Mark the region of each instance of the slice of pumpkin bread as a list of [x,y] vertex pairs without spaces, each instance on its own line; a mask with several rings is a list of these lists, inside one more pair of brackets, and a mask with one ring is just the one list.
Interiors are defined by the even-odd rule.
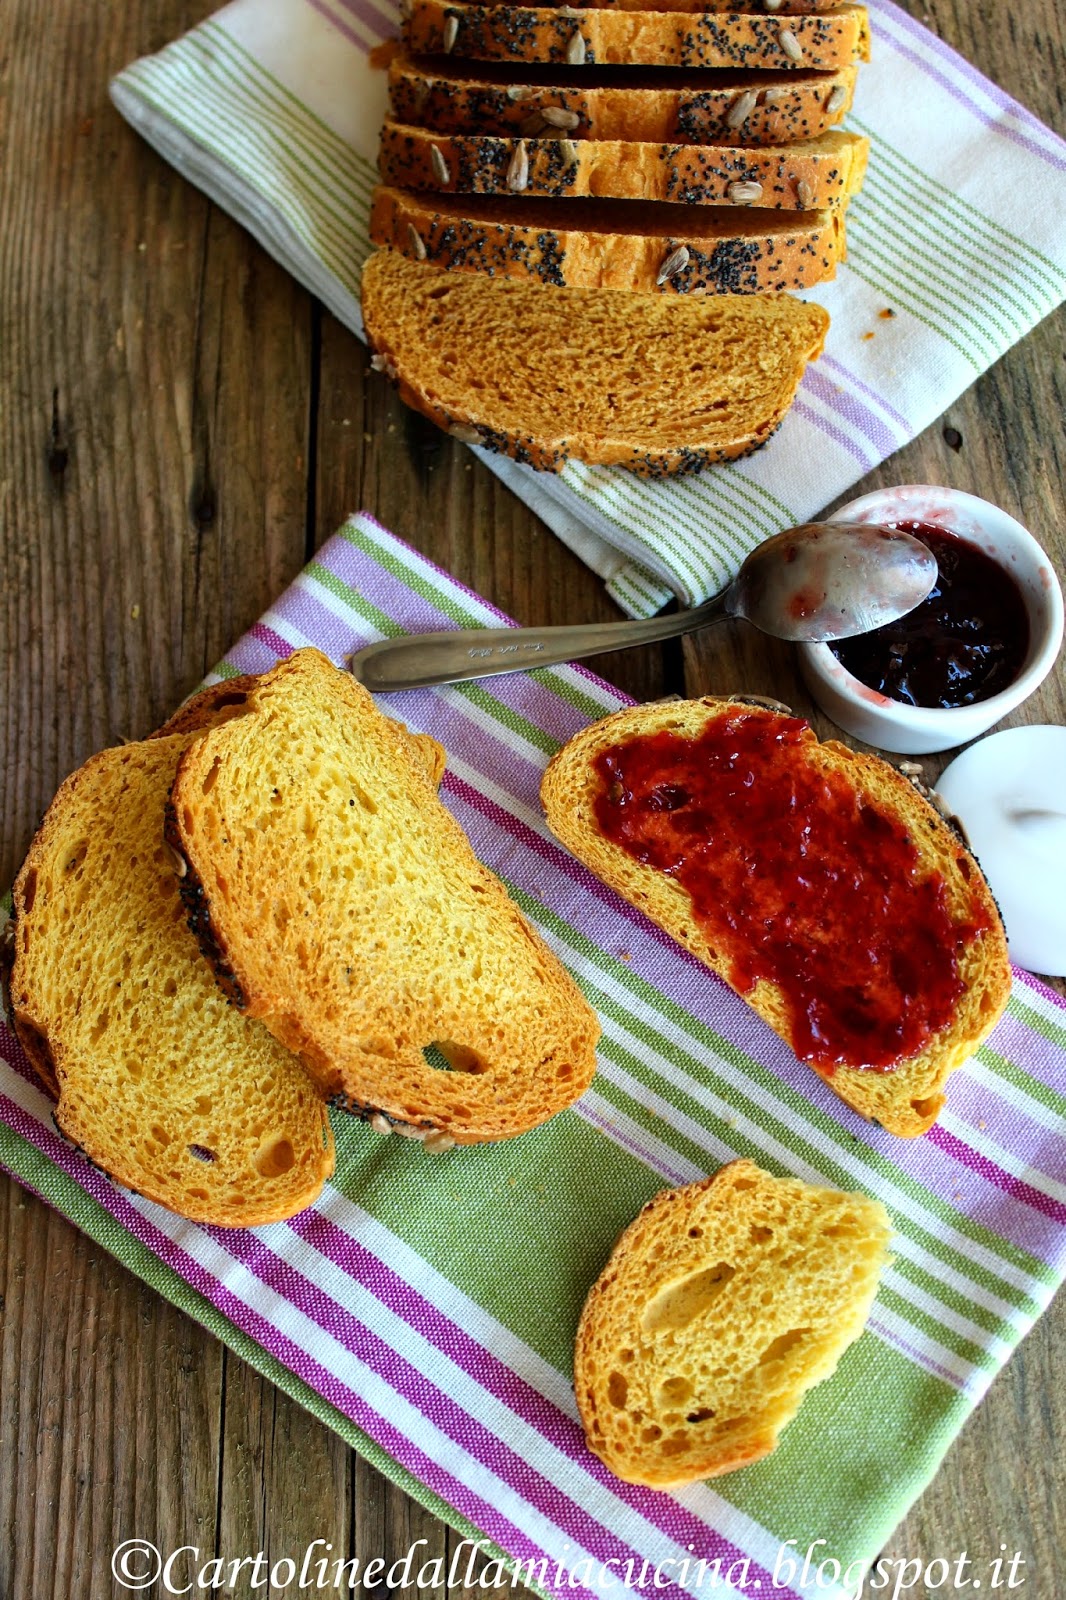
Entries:
[[882,1204],[863,1195],[843,1193],[767,1174],[748,1160],[736,1160],[705,1180],[658,1194],[620,1237],[600,1278],[589,1293],[579,1325],[575,1353],[575,1393],[588,1445],[620,1479],[653,1487],[674,1487],[734,1470],[770,1454],[809,1389],[832,1375],[843,1352],[863,1330],[887,1258],[892,1223]]
[[315,650],[302,650],[257,682],[243,714],[199,736],[183,754],[173,786],[167,837],[183,858],[182,892],[201,942],[230,998],[300,1054],[325,1093],[362,1115],[383,1112],[389,1119],[468,1143],[514,1135],[547,1119],[581,1095],[593,1075],[598,1022],[574,982],[533,932],[496,878],[479,863],[459,825],[445,809],[407,734],[377,710],[368,692]]
[[306,1070],[261,1026],[241,1016],[220,994],[185,922],[171,853],[162,838],[164,808],[178,760],[192,734],[174,734],[101,752],[65,781],[48,811],[14,887],[15,953],[9,988],[15,1029],[39,1072],[58,1094],[55,1123],[88,1157],[121,1183],[192,1220],[244,1227],[288,1217],[312,1202],[333,1170],[334,1150],[326,1108]]
[[895,1134],[910,1138],[927,1132],[945,1103],[946,1082],[988,1036],[1006,1006],[1012,986],[1006,939],[992,893],[958,833],[904,775],[881,759],[817,737],[805,721],[733,700],[711,698],[623,710],[579,732],[551,761],[543,778],[542,799],[551,830],[584,864],[722,977],[850,1107]]
[[659,478],[748,454],[772,437],[791,403],[808,363],[820,353],[829,323],[824,309],[784,295],[696,296],[668,300],[653,294],[618,294],[576,289],[561,294],[533,283],[446,272],[383,250],[369,260],[363,273],[363,305],[367,335],[379,366],[397,383],[402,398],[451,433],[542,469],[559,470],[568,459],[625,466],[642,477]]

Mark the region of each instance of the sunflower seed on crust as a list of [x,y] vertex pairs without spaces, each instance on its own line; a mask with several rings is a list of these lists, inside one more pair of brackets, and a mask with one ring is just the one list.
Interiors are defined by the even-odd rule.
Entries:
[[368,1127],[377,1133],[383,1135],[387,1135],[393,1133],[393,1126],[386,1116],[382,1112],[377,1112],[368,1118]]
[[408,223],[407,228],[408,241],[417,260],[424,261],[427,257],[427,249],[421,236],[413,224]]
[[440,185],[447,186],[451,181],[451,175],[449,167],[438,146],[432,145],[430,149],[431,164],[434,176]]
[[433,1131],[401,1122],[392,1124],[392,1131],[402,1137],[419,1142],[424,1142],[429,1133]]
[[430,1154],[443,1153],[453,1148],[456,1142],[452,1136],[443,1130],[435,1130],[428,1133],[423,1142],[423,1149]]
[[841,110],[847,101],[848,93],[847,89],[844,85],[838,84],[831,91],[825,105],[825,114],[832,115]]
[[446,18],[444,25],[442,44],[444,53],[451,53],[457,40],[459,24],[458,17],[451,15]]
[[519,128],[519,132],[523,137],[532,138],[544,132],[546,125],[543,115],[537,110],[524,119]]
[[529,169],[526,147],[524,140],[520,140],[516,143],[506,175],[506,183],[509,190],[515,193],[523,192],[528,185]]
[[510,85],[506,91],[506,96],[509,101],[516,102],[522,101],[530,98],[534,91],[531,86],[515,85]]
[[788,58],[797,63],[803,61],[803,50],[794,32],[789,29],[782,29],[777,37],[781,49]]
[[786,100],[793,91],[786,85],[769,87],[763,94],[763,100],[766,105],[776,105]]
[[730,202],[736,204],[751,204],[757,201],[763,196],[763,185],[756,181],[747,181],[745,182],[735,182],[729,186],[728,195]]
[[566,54],[566,62],[570,65],[584,65],[586,58],[586,46],[584,38],[580,31],[575,31],[567,45]]
[[465,444],[481,444],[481,435],[479,429],[473,426],[454,422],[448,429],[450,436]]
[[764,7],[767,12],[776,12],[780,10],[783,0],[764,0]]
[[187,875],[188,865],[186,858],[175,847],[168,845],[176,873],[179,878],[183,878]]
[[541,115],[547,124],[558,129],[571,130],[577,127],[580,120],[578,114],[559,106],[549,105],[542,108]]
[[381,353],[375,351],[371,357],[370,365],[372,370],[379,373],[385,371],[387,363],[387,358]]
[[810,182],[805,179],[800,179],[796,186],[796,193],[800,208],[804,211],[814,210],[815,199],[813,187]]
[[564,137],[559,140],[559,148],[565,164],[569,167],[577,164],[579,157],[578,148],[574,141]]
[[690,259],[690,253],[688,247],[682,244],[667,255],[661,265],[655,283],[660,287],[680,272],[687,266]]
[[733,130],[740,129],[757,105],[757,94],[749,90],[740,94],[731,107],[725,119],[727,127]]

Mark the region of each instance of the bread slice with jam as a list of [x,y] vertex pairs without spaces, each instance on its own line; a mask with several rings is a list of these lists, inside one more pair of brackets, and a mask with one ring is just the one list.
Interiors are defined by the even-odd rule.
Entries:
[[377,710],[368,692],[313,649],[300,651],[255,682],[241,714],[193,739],[178,765],[168,812],[167,837],[181,859],[181,889],[194,929],[224,991],[244,1014],[260,1020],[305,1063],[323,1093],[363,1117],[381,1116],[423,1134],[465,1144],[512,1136],[542,1122],[577,1099],[593,1076],[599,1023],[572,979],[530,927],[498,879],[479,862],[460,826],[441,803],[427,765],[404,730]]
[[586,866],[721,976],[851,1108],[906,1138],[927,1132],[944,1105],[946,1082],[988,1035],[1005,1008],[1011,985],[1006,939],[997,907],[979,868],[958,834],[909,780],[882,760],[818,738],[803,720],[742,703],[712,698],[624,710],[580,732],[551,760],[541,794],[551,830]]
[[589,1447],[619,1479],[656,1488],[672,1488],[735,1470],[769,1455],[809,1389],[831,1376],[845,1350],[862,1333],[888,1254],[893,1225],[882,1204],[864,1195],[843,1193],[764,1173],[750,1161],[736,1160],[702,1181],[659,1193],[620,1237],[603,1272],[589,1293],[579,1324],[575,1351],[574,1392]]

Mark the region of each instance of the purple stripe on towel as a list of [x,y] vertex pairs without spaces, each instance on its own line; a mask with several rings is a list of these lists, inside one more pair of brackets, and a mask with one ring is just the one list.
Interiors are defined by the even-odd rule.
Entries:
[[[711,1536],[711,1547],[698,1553],[709,1561],[720,1556],[724,1568],[743,1553],[670,1496],[647,1493],[614,1477],[585,1447],[581,1426],[438,1308],[372,1252],[319,1211],[307,1211],[292,1220],[289,1227],[451,1359],[478,1384],[540,1434],[605,1489],[682,1547]],[[583,1537],[585,1549],[593,1548]]]
[[903,441],[895,436],[882,420],[854,394],[843,391],[815,367],[808,367],[802,387],[808,390],[866,436],[884,457],[892,453]]
[[1016,1177],[945,1129],[939,1124],[934,1124],[925,1137],[945,1154],[957,1160],[1011,1197],[1017,1199],[1059,1224],[1066,1225],[1066,1205],[1043,1193],[1024,1180]]

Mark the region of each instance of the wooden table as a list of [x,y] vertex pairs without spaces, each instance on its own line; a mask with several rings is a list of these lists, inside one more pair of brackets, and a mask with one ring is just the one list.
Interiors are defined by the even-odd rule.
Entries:
[[[597,580],[460,446],[407,414],[367,364],[364,349],[232,223],[162,162],[123,124],[105,99],[109,74],[203,18],[211,0],[130,0],[122,6],[7,0],[0,12],[0,295],[3,770],[1,883],[8,883],[59,780],[100,746],[152,730],[283,587],[348,511],[361,506],[523,622],[608,618],[614,613]],[[322,1538],[337,1552],[396,1559],[419,1537],[436,1553],[456,1539],[323,1427],[34,1198],[0,1179],[0,1597],[98,1600],[113,1593],[111,1549],[136,1534],[166,1549],[194,1543],[206,1553],[286,1555]],[[1063,1342],[1066,1308],[1060,1301],[1013,1359],[892,1542],[890,1554],[925,1558],[1023,1553],[1026,1597],[1058,1600],[1066,1590]],[[1066,321],[1060,314],[1035,330],[929,431],[864,483],[943,481],[985,495],[1018,515],[1062,562]],[[905,0],[907,7],[1060,131],[1064,128],[1066,0]],[[681,645],[605,660],[606,675],[641,698],[682,690],[771,692],[807,708],[787,650],[737,627]],[[1066,670],[1061,667],[1016,720],[1066,723]]]

